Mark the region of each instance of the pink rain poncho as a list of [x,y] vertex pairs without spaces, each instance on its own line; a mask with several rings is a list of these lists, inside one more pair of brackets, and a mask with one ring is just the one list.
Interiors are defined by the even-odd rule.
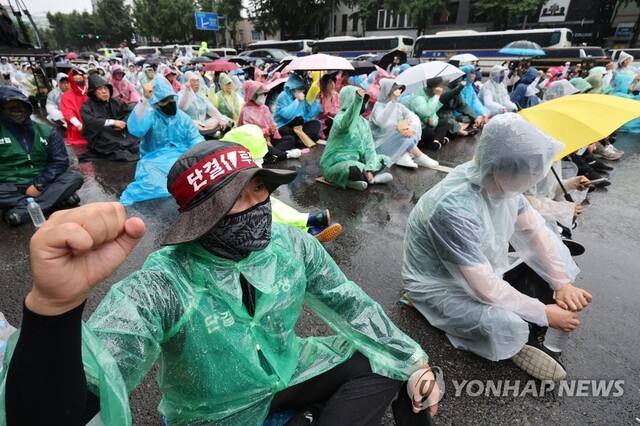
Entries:
[[[110,82],[113,88],[113,93],[112,98],[120,100],[126,103],[138,103],[141,99],[139,93],[132,83],[125,77],[126,73],[123,67],[117,64],[112,67],[111,73],[112,75]],[[115,76],[119,73],[123,74],[123,78],[119,80]]]
[[[240,112],[237,124],[239,126],[246,124],[254,124],[261,128],[265,136],[268,140],[272,137],[276,139],[282,138],[277,129],[277,126],[269,108],[265,105],[260,105],[255,102],[257,91],[262,88],[266,90],[263,83],[250,80],[243,83],[243,88],[245,95],[244,99],[245,103]],[[270,126],[276,128],[275,133],[271,134]]]
[[320,79],[318,83],[321,90],[318,98],[322,107],[322,111],[318,117],[322,124],[322,130],[321,137],[325,140],[328,136],[327,126],[325,122],[326,119],[333,119],[340,110],[340,99],[338,94],[335,90],[329,90],[327,83],[324,79]]
[[[164,76],[171,85],[173,90],[175,93],[179,93],[182,88],[182,86],[179,82],[177,76],[177,72],[173,69],[169,67],[165,67],[163,74]],[[174,81],[169,81],[168,76],[172,74],[176,77],[172,80]]]

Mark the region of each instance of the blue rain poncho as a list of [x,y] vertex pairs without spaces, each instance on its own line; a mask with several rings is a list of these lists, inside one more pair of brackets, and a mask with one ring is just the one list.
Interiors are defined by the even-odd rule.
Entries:
[[320,161],[323,177],[329,182],[344,189],[347,185],[350,168],[355,166],[362,172],[376,172],[390,164],[389,158],[376,153],[375,145],[368,122],[360,114],[364,99],[357,94],[359,88],[354,86],[345,86],[340,92],[340,110],[334,119],[333,125],[324,151]]
[[316,116],[322,112],[322,106],[317,98],[311,103],[305,100],[301,101],[295,99],[291,92],[294,90],[304,90],[305,85],[303,81],[298,75],[291,73],[284,86],[284,90],[278,95],[276,102],[276,109],[274,115],[274,119],[279,128],[287,125],[297,117],[301,117],[305,123],[313,120]]
[[[380,82],[380,88],[378,100],[374,106],[369,121],[377,152],[390,158],[393,164],[408,150],[415,146],[420,139],[422,128],[419,117],[411,111],[396,99],[390,99],[395,82],[391,79],[382,79]],[[400,133],[397,127],[398,123],[403,120],[407,120],[414,133],[412,137],[404,138]]]
[[490,360],[508,359],[517,353],[527,341],[529,332],[528,321],[543,326],[548,326],[544,304],[515,290],[501,278],[513,262],[508,255],[509,243],[513,246],[521,258],[555,290],[567,283],[573,282],[579,270],[560,238],[547,227],[543,219],[529,204],[522,192],[534,185],[546,175],[562,145],[516,114],[507,113],[493,118],[484,128],[473,160],[455,168],[446,178],[421,197],[409,217],[405,236],[402,275],[410,300],[432,325],[445,331],[455,347],[473,352]]
[[530,67],[523,75],[511,95],[511,100],[522,109],[534,106],[540,103],[540,99],[537,95],[538,91],[537,85],[540,79],[537,75],[538,71],[534,67]]
[[[618,73],[615,77],[612,95],[635,100],[640,100],[640,95],[634,95],[628,91],[634,81],[634,77],[623,73]],[[620,127],[619,131],[631,133],[640,133],[640,118],[631,121]]]
[[477,116],[482,116],[487,115],[489,111],[480,100],[477,95],[474,89],[473,81],[471,80],[471,76],[475,71],[475,66],[471,65],[467,65],[459,69],[465,73],[466,86],[462,90],[460,94],[465,103],[470,107]]
[[[90,390],[100,395],[102,421],[106,425],[127,426],[131,421],[126,394],[137,387],[155,363],[160,364],[157,380],[163,396],[158,409],[171,426],[189,424],[262,425],[275,393],[312,378],[344,362],[357,350],[368,358],[373,372],[396,380],[405,380],[429,360],[420,346],[396,327],[378,304],[354,283],[348,280],[330,256],[313,236],[293,227],[273,223],[271,243],[264,249],[250,254],[246,259],[237,262],[213,256],[196,242],[166,247],[150,255],[142,268],[111,288],[83,329],[85,371]],[[335,331],[336,335],[320,337],[297,337],[295,326],[302,312],[303,302]],[[255,315],[251,317],[242,303],[241,273],[256,289]],[[0,404],[0,424],[4,418],[4,404]]]
[[159,77],[153,80],[154,86],[154,92],[149,101],[145,99],[137,104],[127,121],[127,128],[131,134],[141,138],[140,145],[140,159],[136,167],[135,180],[127,186],[120,198],[120,202],[125,206],[141,201],[171,196],[166,188],[168,172],[180,155],[197,143],[204,141],[204,137],[199,133],[190,117],[178,109],[176,115],[168,116],[159,111],[155,104],[168,97],[173,97],[177,101],[177,97],[169,84],[164,78]]

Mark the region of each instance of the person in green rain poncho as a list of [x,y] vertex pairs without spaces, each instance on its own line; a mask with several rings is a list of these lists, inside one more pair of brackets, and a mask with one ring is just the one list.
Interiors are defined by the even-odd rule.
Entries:
[[[139,218],[126,218],[124,208],[116,203],[94,203],[53,215],[30,241],[34,284],[25,301],[22,329],[12,337],[5,360],[6,379],[0,376],[0,423],[10,424],[82,424],[98,415],[104,425],[131,425],[127,394],[138,385],[156,362],[160,365],[157,378],[163,397],[158,409],[168,425],[262,425],[267,417],[287,413],[313,415],[320,424],[379,424],[387,406],[398,395],[392,405],[397,424],[431,424],[437,408],[438,388],[422,348],[393,324],[380,307],[354,283],[349,281],[316,239],[297,228],[271,222],[269,195],[275,188],[294,179],[296,171],[258,168],[245,148],[229,142],[205,141],[189,149],[176,162],[168,175],[168,186],[181,212],[164,240],[165,247],[150,255],[142,268],[112,287],[86,324],[81,321],[83,307],[90,291],[120,265],[144,234],[144,224]],[[294,332],[304,302],[337,333],[333,336],[300,338]]]
[[369,123],[361,115],[365,110],[369,96],[364,90],[354,86],[345,86],[339,93],[341,107],[339,113],[335,116],[327,144],[320,161],[323,177],[332,184],[342,188],[348,188],[363,191],[371,184],[384,184],[390,182],[393,178],[391,174],[384,171],[390,163],[390,159],[386,156],[377,154]]

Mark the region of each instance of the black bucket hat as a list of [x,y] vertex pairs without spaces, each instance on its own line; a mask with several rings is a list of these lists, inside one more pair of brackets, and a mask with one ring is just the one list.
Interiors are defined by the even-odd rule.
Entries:
[[290,183],[297,175],[296,171],[258,168],[249,151],[240,145],[234,143],[215,141],[205,141],[194,146],[184,153],[172,167],[168,175],[167,188],[178,204],[180,213],[177,222],[171,227],[162,245],[170,245],[184,243],[196,240],[211,230],[232,208],[238,197],[252,177],[261,176],[270,194],[280,185]]

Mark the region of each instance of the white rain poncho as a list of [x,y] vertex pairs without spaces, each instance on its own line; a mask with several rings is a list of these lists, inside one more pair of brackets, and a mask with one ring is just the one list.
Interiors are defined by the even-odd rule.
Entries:
[[[369,121],[378,154],[384,155],[390,158],[392,163],[395,163],[406,151],[414,146],[420,138],[422,129],[420,120],[416,114],[411,111],[396,99],[390,100],[390,96],[395,82],[391,79],[381,79],[380,84],[379,97],[373,108]],[[414,132],[413,136],[409,138],[403,138],[397,128],[398,123],[403,120],[408,120],[410,126]]]
[[507,112],[514,112],[517,110],[517,106],[512,102],[506,87],[502,81],[506,68],[495,64],[490,73],[489,80],[486,81],[479,92],[479,98],[490,111],[492,115],[500,114],[503,113],[503,108],[506,108]]
[[47,115],[47,120],[56,121],[63,120],[64,116],[60,110],[60,106],[62,95],[63,94],[60,88],[60,81],[63,79],[69,79],[68,75],[64,73],[58,73],[56,77],[57,87],[50,91],[47,97],[46,107]]
[[549,170],[554,157],[562,145],[516,114],[507,113],[493,118],[484,129],[477,148],[475,159],[458,167],[422,197],[410,214],[405,236],[402,275],[410,300],[432,325],[445,331],[455,347],[471,351],[490,360],[506,359],[516,354],[527,341],[529,330],[527,321],[543,326],[548,326],[544,304],[519,292],[501,278],[512,263],[508,255],[509,243],[527,264],[555,289],[573,281],[579,271],[561,240],[546,226],[542,217],[531,207],[522,193],[543,178]]
[[578,92],[578,91],[569,81],[565,80],[559,80],[551,83],[544,93],[543,101],[549,101],[561,97],[565,96],[572,95]]

